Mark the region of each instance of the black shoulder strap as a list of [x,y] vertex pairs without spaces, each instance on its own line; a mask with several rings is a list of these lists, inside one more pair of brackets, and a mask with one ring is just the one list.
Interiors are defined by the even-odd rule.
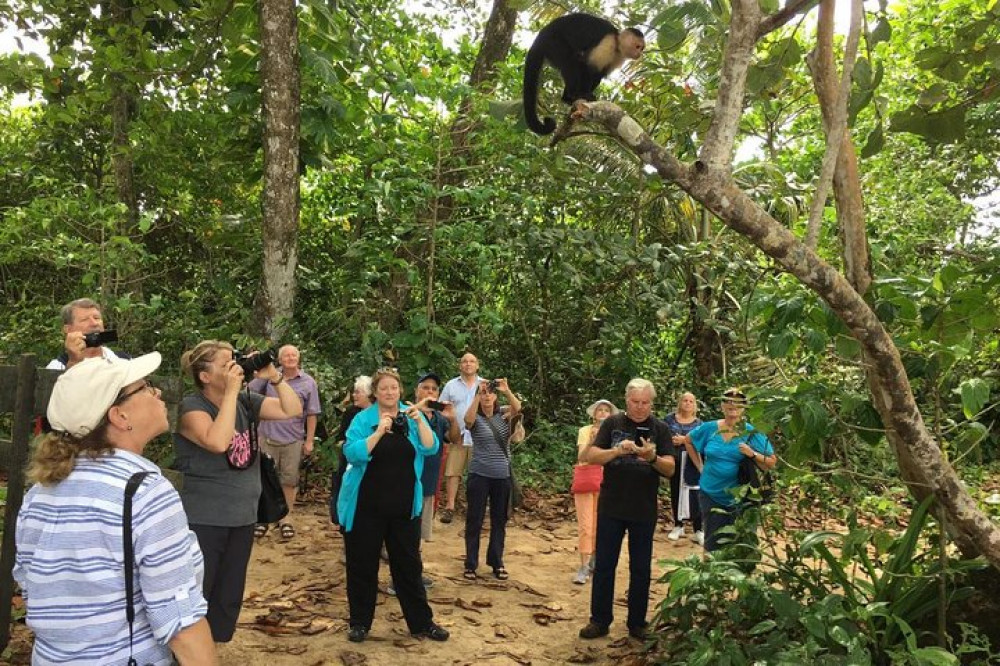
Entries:
[[135,614],[133,599],[134,586],[133,582],[134,552],[132,537],[132,500],[144,478],[153,473],[149,471],[135,472],[129,479],[125,488],[123,511],[123,541],[125,584],[126,606],[126,614],[129,627],[129,639],[130,649],[128,666],[136,666],[136,661],[132,655],[133,625]]
[[484,420],[492,432],[501,450],[507,459],[509,465],[511,461],[509,449],[507,444],[501,436],[495,425],[492,423],[492,417],[488,418],[483,416]]

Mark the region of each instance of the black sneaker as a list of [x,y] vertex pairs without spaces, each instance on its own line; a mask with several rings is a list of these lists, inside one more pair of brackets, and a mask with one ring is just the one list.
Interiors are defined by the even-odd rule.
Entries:
[[640,640],[646,640],[647,636],[647,630],[645,626],[637,626],[633,627],[629,627],[628,632],[629,636],[635,639]]
[[439,519],[441,523],[447,524],[452,523],[454,515],[454,511],[450,509],[443,509],[440,513]]
[[359,643],[364,642],[368,634],[369,630],[361,625],[355,625],[350,627],[348,634],[348,640],[352,642]]
[[414,632],[412,635],[417,638],[427,638],[431,640],[440,642],[447,641],[450,635],[448,631],[432,622],[426,630],[419,632]]
[[579,633],[580,638],[589,639],[593,639],[609,635],[609,626],[601,625],[591,622],[580,630]]

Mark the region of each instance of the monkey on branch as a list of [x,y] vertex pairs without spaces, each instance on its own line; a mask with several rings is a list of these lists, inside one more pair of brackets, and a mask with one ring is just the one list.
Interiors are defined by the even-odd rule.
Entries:
[[603,18],[583,13],[571,13],[555,19],[540,30],[526,55],[523,84],[523,100],[525,117],[528,127],[540,136],[552,133],[556,127],[556,121],[548,116],[542,124],[536,110],[540,73],[545,60],[560,72],[565,87],[561,99],[570,106],[577,100],[596,101],[595,91],[602,79],[620,67],[626,59],[639,59],[645,47],[644,33],[633,27],[619,31],[615,25]]

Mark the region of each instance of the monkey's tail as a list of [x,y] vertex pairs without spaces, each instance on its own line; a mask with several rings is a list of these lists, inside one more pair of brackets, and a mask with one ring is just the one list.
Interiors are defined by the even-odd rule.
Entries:
[[537,114],[537,100],[540,74],[544,61],[544,56],[540,49],[536,49],[533,45],[527,53],[524,67],[523,90],[522,96],[526,123],[533,132],[540,135],[549,135],[557,128],[554,118],[546,117],[543,125]]

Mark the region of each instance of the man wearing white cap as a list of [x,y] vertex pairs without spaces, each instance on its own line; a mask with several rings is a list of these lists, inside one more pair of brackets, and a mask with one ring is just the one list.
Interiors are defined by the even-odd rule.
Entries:
[[[33,455],[27,477],[35,484],[26,495],[16,523],[17,556],[13,575],[23,589],[27,610],[27,624],[35,633],[32,664],[126,664],[133,658],[139,664],[216,664],[215,648],[205,616],[208,608],[200,590],[204,563],[176,490],[142,454],[147,443],[168,430],[166,407],[158,391],[146,378],[160,365],[160,354],[155,352],[132,360],[86,359],[74,365],[56,380],[46,414],[53,431],[45,436]],[[134,620],[126,619],[125,522],[131,526],[131,538]],[[144,473],[131,500],[131,515],[126,514],[125,489],[136,473]]]

